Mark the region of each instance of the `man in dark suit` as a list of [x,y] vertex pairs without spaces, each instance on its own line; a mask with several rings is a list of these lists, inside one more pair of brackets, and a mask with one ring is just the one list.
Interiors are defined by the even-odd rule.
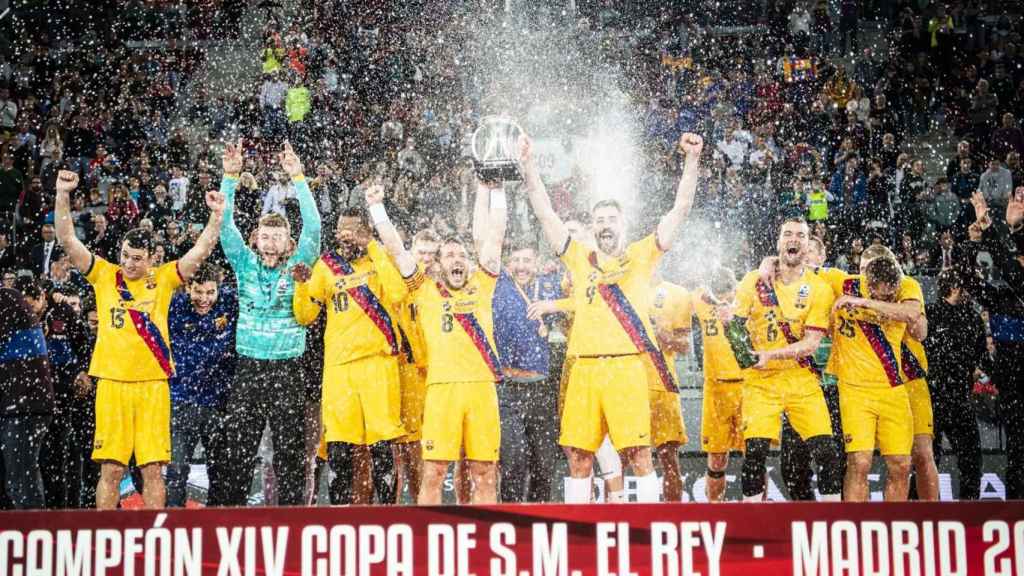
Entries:
[[5,224],[0,223],[0,270],[17,270],[20,266],[20,262],[15,252],[15,248],[10,242],[10,233]]
[[53,252],[57,245],[54,225],[47,223],[42,226],[41,231],[42,242],[32,247],[30,251],[30,268],[37,277],[40,277],[48,275]]
[[931,261],[940,271],[950,269],[954,269],[959,272],[964,266],[966,258],[966,254],[961,246],[957,244],[952,231],[947,229],[941,232],[938,244],[931,251]]
[[118,262],[120,247],[118,240],[112,232],[108,230],[108,222],[106,216],[102,214],[93,214],[92,219],[92,232],[86,244],[90,251],[110,262]]

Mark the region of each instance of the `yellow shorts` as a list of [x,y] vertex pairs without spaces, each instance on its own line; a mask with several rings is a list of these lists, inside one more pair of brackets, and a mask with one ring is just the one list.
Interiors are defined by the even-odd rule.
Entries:
[[817,376],[802,368],[782,371],[764,377],[756,373],[745,380],[742,399],[743,425],[743,439],[765,438],[775,441],[779,440],[782,414],[786,414],[791,424],[803,439],[832,435],[831,421],[826,403]]
[[846,452],[858,452],[873,451],[877,445],[882,456],[897,455],[910,455],[913,442],[914,425],[909,394],[905,386],[887,387],[869,387],[852,385],[839,382],[839,402]]
[[561,445],[594,452],[599,448],[606,434],[610,436],[613,445],[620,451],[625,448],[651,445],[651,411],[649,403],[649,393],[643,355],[633,355],[595,358],[585,357],[577,358],[574,362],[567,386],[561,421],[561,432],[559,441]]
[[323,377],[322,410],[324,435],[327,443],[338,442],[365,445],[396,438],[405,433],[401,424],[401,396],[397,357],[374,355],[339,365],[325,366]]
[[422,432],[422,456],[424,460],[441,461],[455,461],[460,459],[464,449],[465,457],[470,460],[495,463],[499,458],[500,436],[500,418],[495,381],[477,381],[475,382],[437,383],[427,385],[424,408]]
[[740,451],[744,450],[742,410],[743,386],[742,381],[728,382],[706,381],[703,394],[701,428],[702,451],[709,453],[726,453],[732,451]]
[[662,389],[657,390],[649,389],[649,397],[651,420],[652,446],[658,447],[668,443],[677,443],[684,446],[688,441],[683,419],[679,394]]
[[98,379],[95,404],[96,423],[92,459],[96,461],[113,461],[127,466],[133,453],[138,466],[170,461],[171,449],[170,415],[171,411],[168,380],[128,382],[103,379]]
[[914,423],[913,432],[915,436],[920,435],[934,436],[934,426],[933,409],[928,386],[925,379],[916,379],[905,384],[910,397],[911,409],[913,416]]
[[401,395],[401,420],[402,426],[406,433],[394,441],[398,443],[419,442],[422,436],[422,428],[424,404],[426,392],[426,370],[417,366],[404,362],[399,362],[399,368]]

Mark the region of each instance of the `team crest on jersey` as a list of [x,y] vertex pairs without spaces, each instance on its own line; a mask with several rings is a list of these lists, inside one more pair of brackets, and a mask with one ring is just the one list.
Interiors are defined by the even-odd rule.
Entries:
[[432,440],[426,440],[424,443],[424,448],[429,451],[433,450],[434,446]]
[[797,299],[795,305],[798,309],[807,308],[807,301],[810,295],[811,290],[809,284],[803,284],[800,288],[797,295]]
[[146,287],[148,290],[152,290],[156,288],[157,284],[156,285],[155,272],[152,270],[150,270],[147,275],[146,280]]
[[656,308],[663,308],[666,296],[664,292],[659,290],[655,295],[654,306]]
[[227,327],[228,320],[226,316],[222,316],[215,319],[214,323],[215,327],[218,331],[222,331]]
[[844,440],[846,444],[849,444],[853,442],[853,438],[852,434],[845,434],[844,436]]
[[444,312],[449,313],[451,312],[452,307],[450,302],[445,300],[442,304],[442,308]]
[[277,287],[277,291],[278,295],[283,295],[287,293],[289,285],[288,277],[282,277],[278,282]]

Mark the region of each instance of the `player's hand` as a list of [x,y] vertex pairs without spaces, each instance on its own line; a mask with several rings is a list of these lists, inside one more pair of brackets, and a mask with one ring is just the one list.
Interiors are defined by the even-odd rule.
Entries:
[[863,298],[848,295],[844,295],[835,300],[832,311],[835,312],[841,309],[851,310],[858,308],[863,307],[865,302]]
[[218,191],[212,190],[207,192],[205,198],[207,207],[209,208],[211,212],[219,216],[223,214],[226,206],[226,201],[225,196]]
[[374,184],[367,187],[364,193],[367,206],[372,206],[383,202],[385,194],[383,185],[378,184]]
[[237,174],[241,172],[243,164],[243,159],[242,155],[243,149],[243,143],[241,137],[236,143],[228,143],[225,148],[222,157],[222,168],[224,174]]
[[293,178],[300,176],[304,173],[301,161],[298,156],[294,151],[289,142],[285,142],[283,149],[278,155],[279,162],[283,170]]
[[719,304],[715,309],[716,314],[723,327],[725,327],[733,321],[735,315],[733,306],[731,305]]
[[758,269],[759,277],[764,282],[769,284],[775,280],[777,272],[779,258],[776,256],[770,256],[763,259]]
[[56,183],[56,190],[57,194],[68,194],[77,188],[79,180],[79,176],[76,172],[65,170],[59,171]]
[[1009,227],[1015,228],[1024,222],[1024,186],[1019,186],[1014,191],[1009,200],[1006,211],[1006,222]]
[[763,352],[754,350],[753,353],[758,359],[757,363],[751,368],[757,370],[762,370],[767,369],[767,365],[769,361],[767,354]]
[[299,263],[292,267],[291,271],[291,275],[294,281],[298,283],[304,283],[309,281],[312,272],[310,267],[304,263]]
[[93,382],[90,376],[84,372],[80,372],[76,377],[74,381],[74,392],[80,397],[85,397],[93,390]]
[[542,300],[529,303],[527,311],[527,319],[533,321],[542,319],[544,315],[558,312],[555,301],[547,300]]
[[698,159],[703,149],[704,142],[702,136],[692,133],[684,133],[681,137],[678,143],[678,149],[688,158]]

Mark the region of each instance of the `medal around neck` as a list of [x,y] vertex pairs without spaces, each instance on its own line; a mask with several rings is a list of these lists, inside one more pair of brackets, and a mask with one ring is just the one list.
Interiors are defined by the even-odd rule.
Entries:
[[479,125],[472,135],[471,148],[476,173],[482,180],[494,182],[517,181],[522,180],[518,159],[519,138],[523,135],[523,131],[513,119],[502,116],[487,116],[482,118]]

